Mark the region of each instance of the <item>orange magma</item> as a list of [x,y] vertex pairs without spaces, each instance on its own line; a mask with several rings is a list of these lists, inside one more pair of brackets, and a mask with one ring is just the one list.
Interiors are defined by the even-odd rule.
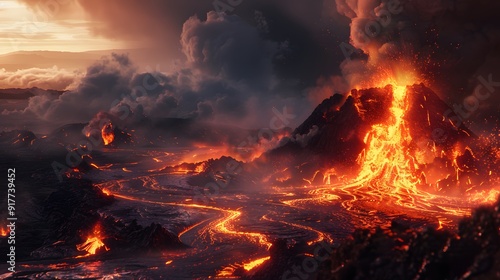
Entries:
[[0,229],[0,236],[4,237],[8,235],[8,232],[6,228],[5,230],[2,226]]
[[379,124],[373,125],[371,129],[365,137],[365,142],[367,146],[365,152],[360,155],[358,159],[361,168],[355,180],[357,184],[365,185],[371,184],[379,190],[384,190],[384,193],[393,194],[403,193],[412,194],[417,194],[417,190],[418,178],[415,174],[418,167],[415,160],[405,149],[410,143],[412,139],[403,117],[407,109],[406,86],[392,85],[393,96],[392,107],[390,108],[391,116],[385,124]]
[[[383,88],[389,84],[392,88],[392,103],[390,109],[390,117],[383,123],[373,125],[364,138],[366,148],[359,156],[357,160],[360,167],[359,171],[354,180],[340,188],[353,195],[353,200],[343,202],[344,207],[351,209],[354,201],[361,197],[369,198],[369,200],[393,204],[420,211],[428,211],[433,212],[433,200],[437,196],[418,189],[420,174],[417,160],[408,149],[412,140],[409,129],[405,120],[405,114],[409,108],[409,99],[407,93],[407,87],[420,82],[411,71],[400,71],[379,79],[370,86]],[[468,212],[460,209],[443,209],[449,214],[462,216]]]
[[[323,186],[317,186],[307,193],[312,197],[302,198],[285,199],[282,203],[299,208],[301,204],[310,202],[319,203],[341,199],[341,206],[352,213],[376,212],[378,208],[383,208],[387,205],[395,205],[404,207],[412,211],[406,211],[408,216],[415,209],[415,215],[419,216],[424,212],[437,217],[440,222],[449,222],[448,215],[457,216],[463,216],[469,213],[467,207],[454,207],[449,198],[432,194],[420,189],[422,175],[417,160],[418,154],[411,150],[412,136],[405,118],[405,113],[409,110],[410,100],[406,87],[423,82],[411,70],[411,68],[406,67],[401,71],[379,71],[378,75],[365,80],[353,88],[359,89],[368,88],[384,88],[389,85],[392,96],[388,117],[384,122],[372,125],[364,137],[365,148],[358,157],[359,170],[352,179],[342,176],[337,176],[340,182],[332,184],[331,177],[336,174],[335,169],[319,170],[311,179],[303,180],[311,185],[318,174],[324,174]],[[366,226],[369,220],[361,219],[356,219],[356,226]]]
[[107,123],[101,130],[101,134],[104,144],[104,145],[108,145],[112,143],[114,141],[115,137],[113,130],[113,127],[111,123]]
[[[369,197],[371,201],[383,201],[418,210],[434,212],[434,202],[440,197],[417,188],[421,185],[422,171],[419,171],[418,154],[410,152],[412,137],[404,117],[410,106],[407,91],[407,87],[420,82],[411,71],[404,71],[399,75],[389,75],[371,84],[371,87],[384,87],[388,85],[392,86],[392,103],[390,109],[390,117],[383,123],[373,125],[364,138],[366,148],[359,156],[357,160],[360,168],[354,180],[340,188],[346,192],[352,194],[356,201],[358,196]],[[439,207],[447,213],[457,216],[467,215],[469,210],[457,208],[453,209],[445,206]],[[492,190],[488,196],[483,198],[481,202],[490,202],[491,198],[498,194],[498,190]],[[353,201],[343,203],[349,208]]]
[[[139,201],[160,205],[165,205],[208,210],[219,212],[223,215],[204,225],[205,223],[201,222],[187,228],[178,234],[178,238],[182,239],[183,235],[189,232],[196,230],[200,227],[197,236],[207,236],[207,242],[214,243],[217,235],[222,233],[227,239],[227,236],[232,236],[238,238],[243,238],[251,240],[257,244],[269,250],[272,244],[271,242],[265,234],[257,232],[243,231],[238,230],[233,223],[241,218],[242,212],[241,210],[236,210],[226,209],[214,206],[191,203],[183,203],[167,202],[151,201],[142,199]],[[248,271],[260,265],[270,258],[269,256],[251,260],[249,260],[241,264],[241,267]],[[232,265],[221,270],[218,274],[218,276],[231,276],[235,269]],[[112,194],[116,197],[133,201],[138,201],[137,198],[119,194]],[[111,192],[102,186],[100,187],[104,193],[109,193]],[[104,246],[104,243],[97,238],[101,242],[94,244]],[[90,242],[91,238],[90,236],[86,243]]]
[[101,231],[101,227],[99,223],[97,223],[94,227],[93,231],[92,232],[88,237],[86,241],[82,243],[77,245],[77,250],[80,251],[85,251],[89,254],[87,254],[81,257],[83,257],[91,255],[95,255],[97,251],[101,248],[104,248],[107,252],[110,249],[106,246],[102,240],[103,239]]

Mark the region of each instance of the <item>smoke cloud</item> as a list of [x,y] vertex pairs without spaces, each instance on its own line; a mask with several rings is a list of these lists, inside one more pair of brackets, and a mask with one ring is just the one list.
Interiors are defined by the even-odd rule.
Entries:
[[[277,42],[261,37],[258,29],[234,15],[219,16],[214,12],[209,12],[204,21],[194,15],[184,23],[180,39],[181,49],[186,57],[186,62],[179,65],[177,70],[166,73],[152,71],[144,73],[138,69],[126,54],[114,54],[97,62],[89,67],[74,90],[68,91],[59,96],[43,94],[30,98],[28,107],[21,113],[32,115],[49,122],[87,122],[100,112],[109,112],[120,115],[133,113],[138,116],[157,118],[174,117],[188,118],[259,127],[267,125],[272,106],[279,108],[286,106],[293,113],[299,111],[307,115],[310,110],[304,110],[304,104],[308,108],[313,106],[299,90],[284,92],[280,80],[276,78],[273,60],[284,51]],[[269,108],[268,114],[262,113],[262,108]]]
[[[500,62],[500,26],[497,19],[500,2],[491,0],[471,1],[442,1],[384,0],[336,0],[338,12],[351,20],[350,43],[356,48],[362,50],[361,54],[343,45],[344,51],[349,56],[341,66],[344,76],[352,86],[365,79],[374,76],[382,69],[394,70],[404,64],[406,68],[418,73],[422,81],[430,85],[450,103],[462,104],[479,84],[477,77],[493,74],[494,80],[500,80],[500,71],[496,68],[491,67],[492,61]],[[499,95],[491,98],[489,105],[483,104],[482,116],[487,112],[494,115],[498,110]]]
[[[104,103],[118,99],[120,106],[126,105],[147,115],[192,117],[216,120],[248,121],[255,124],[263,121],[255,109],[274,107],[277,101],[290,103],[288,108],[299,108],[297,104],[304,100],[298,119],[310,112],[314,103],[337,92],[345,92],[371,77],[375,77],[384,71],[396,72],[399,67],[419,73],[419,81],[423,81],[451,105],[469,102],[480,83],[478,76],[486,78],[491,75],[493,81],[500,80],[500,71],[497,66],[500,61],[500,28],[496,14],[500,7],[500,2],[493,0],[465,1],[437,0],[330,0],[302,1],[298,0],[244,1],[225,16],[219,17],[210,11],[214,9],[212,1],[163,1],[155,0],[139,2],[130,0],[118,1],[67,1],[52,15],[54,19],[64,19],[78,14],[76,10],[82,11],[85,17],[100,23],[88,27],[97,35],[119,40],[141,42],[141,46],[158,47],[181,59],[176,70],[161,75],[153,73],[159,85],[154,91],[138,96],[144,79],[154,84],[153,80],[134,70],[127,74],[119,70],[120,76],[115,81],[124,83],[107,92],[101,101],[92,103],[90,112],[108,107]],[[498,120],[500,96],[493,93],[487,101],[483,101],[471,115],[470,120],[482,120],[491,116]],[[82,93],[83,87],[59,100],[38,100],[52,112],[61,112],[70,107],[56,105],[71,96],[89,97]],[[41,113],[36,114],[46,118],[56,118],[57,113]],[[39,1],[23,0],[29,6],[36,9]]]

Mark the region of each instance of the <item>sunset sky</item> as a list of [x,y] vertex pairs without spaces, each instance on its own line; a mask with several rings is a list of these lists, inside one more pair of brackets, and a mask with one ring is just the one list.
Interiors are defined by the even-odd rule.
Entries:
[[[39,7],[31,7],[21,1],[13,0],[1,0],[0,5],[0,54],[8,53],[18,51],[48,50],[53,51],[66,51],[77,52],[95,50],[123,48],[125,44],[117,40],[113,40],[97,36],[91,33],[90,27],[99,23],[85,18],[85,14],[81,8],[76,2],[70,1],[65,1],[65,7],[46,6],[47,10]],[[63,12],[62,8],[64,11],[71,10],[71,18],[57,18],[57,13]],[[54,14],[48,13],[48,9],[52,9]],[[39,1],[40,3],[49,1]]]

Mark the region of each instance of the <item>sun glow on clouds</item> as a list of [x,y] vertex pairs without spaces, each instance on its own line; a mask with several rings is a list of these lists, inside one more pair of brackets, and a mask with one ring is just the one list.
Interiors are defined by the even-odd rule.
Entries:
[[[72,51],[74,52],[107,49],[120,48],[123,46],[118,42],[94,36],[89,30],[89,26],[96,23],[85,19],[83,12],[77,12],[75,18],[63,20],[59,19],[57,20],[49,13],[45,13],[40,10],[36,11],[27,7],[18,1],[12,0],[0,0],[0,54],[18,51],[49,50],[54,51]],[[66,5],[75,5],[74,9],[80,9],[75,3],[66,1],[60,1]],[[62,9],[57,10],[53,13],[62,12]]]

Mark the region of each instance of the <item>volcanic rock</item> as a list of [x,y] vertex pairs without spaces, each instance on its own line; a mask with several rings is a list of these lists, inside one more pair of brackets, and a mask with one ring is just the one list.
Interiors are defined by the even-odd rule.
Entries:
[[206,162],[193,164],[182,164],[186,167],[190,167],[193,172],[196,167],[201,167],[204,169],[200,173],[192,176],[188,179],[188,183],[194,186],[204,187],[211,183],[216,183],[222,186],[227,186],[231,181],[231,186],[235,186],[239,181],[243,181],[241,177],[236,177],[241,173],[244,163],[236,160],[231,157],[224,156],[217,159],[210,159]]
[[15,149],[25,148],[30,146],[32,142],[33,141],[37,138],[34,134],[33,132],[24,130],[11,130],[13,131],[4,132],[6,131],[0,132],[0,146],[10,146],[10,148]]
[[[319,127],[319,133],[307,144],[306,148],[327,157],[333,162],[352,164],[364,147],[363,139],[371,126],[384,122],[389,118],[392,99],[392,85],[384,88],[376,88],[361,90],[353,90],[343,104],[339,107],[340,97],[335,95],[318,106],[310,117],[295,131],[295,135],[304,134],[305,130],[315,125]],[[409,127],[411,136],[415,139],[425,138],[436,142],[440,145],[451,147],[459,140],[473,136],[473,133],[462,124],[456,128],[448,119],[457,115],[431,90],[421,84],[407,87],[407,93],[409,105],[404,117]]]
[[[256,173],[260,166],[269,166],[271,170],[279,170],[287,168],[296,168],[291,175],[300,177],[289,179],[290,183],[300,183],[303,178],[314,179],[318,171],[323,172],[333,168],[340,174],[351,174],[359,168],[357,160],[363,150],[367,148],[365,137],[374,125],[384,124],[394,117],[391,110],[394,98],[393,86],[389,85],[383,88],[377,88],[354,90],[345,98],[337,94],[323,101],[313,112],[293,133],[287,143],[265,154],[254,163],[259,166],[249,171]],[[459,143],[464,147],[473,145],[476,137],[462,122],[456,121],[458,117],[449,106],[438,97],[433,91],[421,83],[406,87],[405,99],[406,109],[402,117],[411,137],[411,141],[405,149],[409,151],[412,157],[417,159],[421,171],[433,169],[444,169],[452,166],[453,158],[449,158]],[[473,168],[479,164],[477,158],[466,155],[467,151],[462,150],[457,154],[468,157],[459,159],[467,162],[467,166]],[[447,156],[433,154],[423,159],[416,154],[430,150],[434,145],[436,150],[443,151]],[[462,183],[469,179],[463,176],[447,185],[454,186]],[[488,173],[488,169],[484,168],[477,172],[482,176]],[[445,157],[443,162],[444,166],[438,166],[441,157]],[[440,178],[445,179],[447,175],[439,174]],[[432,184],[439,180],[433,178]],[[452,169],[447,174],[454,174]]]
[[43,214],[47,223],[50,228],[50,233],[46,242],[50,244],[57,241],[65,241],[69,243],[76,243],[80,241],[80,233],[89,231],[99,220],[101,216],[96,212],[100,208],[109,205],[114,201],[113,197],[105,195],[96,187],[94,187],[90,181],[84,180],[69,179],[67,182],[61,183],[62,187],[50,195],[44,203]]
[[[443,229],[439,230],[431,227],[416,229],[410,225],[394,221],[390,228],[357,229],[350,238],[333,247],[332,253],[326,261],[319,262],[316,268],[310,272],[301,271],[309,279],[325,280],[330,279],[478,279],[497,279],[500,274],[500,198],[493,206],[482,206],[473,211],[472,216],[464,219],[459,223],[458,232]],[[248,279],[293,279],[298,276],[286,272],[291,270],[294,263],[301,267],[307,250],[280,246],[278,252],[273,253],[270,261],[257,268]],[[288,259],[283,266],[283,261],[275,261]]]
[[160,252],[164,250],[185,248],[187,246],[182,243],[176,235],[169,231],[159,224],[153,223],[146,227],[138,225],[136,220],[133,220],[130,224],[123,228],[111,238],[105,239],[112,252],[118,251],[119,252],[140,252],[144,253],[151,252]]

